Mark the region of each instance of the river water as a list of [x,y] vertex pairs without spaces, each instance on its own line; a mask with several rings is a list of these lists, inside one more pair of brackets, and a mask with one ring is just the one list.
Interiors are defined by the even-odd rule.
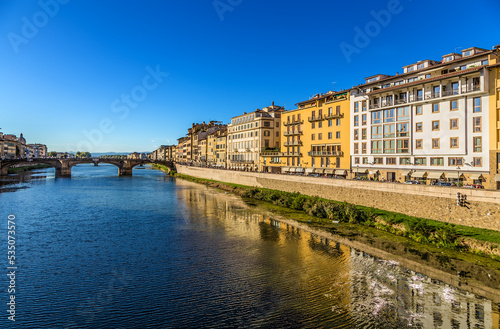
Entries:
[[[402,267],[396,262],[380,258],[270,218],[257,206],[248,205],[239,197],[192,183],[171,179],[160,171],[135,169],[132,177],[118,177],[116,167],[109,165],[92,166],[82,165],[73,168],[71,178],[55,179],[53,169],[41,170],[17,184],[6,185],[0,188],[1,250],[4,255],[0,290],[3,307],[0,328],[322,328],[500,328],[498,303]],[[7,276],[8,239],[7,223],[15,215],[15,294],[8,292],[12,277]],[[15,296],[15,322],[8,319],[7,309],[11,294]]]

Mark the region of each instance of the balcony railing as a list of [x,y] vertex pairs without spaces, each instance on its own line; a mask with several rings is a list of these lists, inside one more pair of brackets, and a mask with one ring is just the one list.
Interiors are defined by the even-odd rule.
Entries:
[[286,131],[284,132],[284,136],[301,135],[303,134],[303,131],[301,130],[294,130],[290,131]]
[[303,124],[304,122],[304,120],[294,120],[296,121],[291,121],[283,122],[284,127],[285,126],[289,126],[297,124]]
[[344,117],[344,113],[334,113],[330,114],[325,114],[324,117],[325,120],[333,119],[342,118]]
[[339,157],[343,157],[344,153],[343,151],[338,151],[340,152],[334,151],[336,152],[317,151],[312,151],[308,152],[309,157],[310,156],[330,156]]
[[236,163],[246,163],[250,164],[254,163],[254,160],[231,160],[231,162]]
[[481,91],[481,86],[479,85],[473,85],[475,86],[465,87],[467,88],[462,88],[462,93],[468,93],[477,91]]
[[294,141],[284,142],[284,146],[301,146],[303,144],[302,141],[298,140],[299,141]]
[[311,116],[313,117],[309,117],[308,120],[310,122],[320,121],[324,119],[323,118],[322,116]]
[[284,156],[296,156],[301,157],[302,155],[302,153],[296,152],[285,152],[281,155]]
[[282,152],[272,151],[265,151],[261,153],[261,156],[276,157],[282,156],[283,154]]

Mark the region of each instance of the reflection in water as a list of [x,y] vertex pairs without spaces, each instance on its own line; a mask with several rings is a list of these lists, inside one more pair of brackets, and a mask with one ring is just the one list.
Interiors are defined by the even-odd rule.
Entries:
[[259,259],[257,271],[267,273],[265,279],[269,289],[261,292],[260,301],[267,306],[258,311],[268,313],[267,319],[275,319],[269,324],[285,327],[285,323],[295,326],[320,327],[375,328],[500,328],[498,305],[489,300],[398,266],[397,262],[380,259],[360,251],[275,220],[260,213],[258,208],[250,209],[239,198],[182,181],[176,181],[178,185],[186,187],[178,190],[178,198],[185,201],[189,211],[193,212],[191,218],[202,218],[207,228],[224,230],[226,235],[255,242],[253,247],[242,251],[242,258],[253,256]]

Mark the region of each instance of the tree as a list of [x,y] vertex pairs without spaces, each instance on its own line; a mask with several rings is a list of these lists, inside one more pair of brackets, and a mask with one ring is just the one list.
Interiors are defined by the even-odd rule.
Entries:
[[49,157],[56,157],[57,156],[57,152],[53,151],[52,151],[48,153]]

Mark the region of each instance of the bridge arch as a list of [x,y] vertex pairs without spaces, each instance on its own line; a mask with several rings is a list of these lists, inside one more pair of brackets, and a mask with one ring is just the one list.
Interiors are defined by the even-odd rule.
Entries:
[[8,160],[0,161],[0,175],[7,175],[9,168],[19,165],[26,166],[32,166],[38,164],[43,164],[48,165],[56,170],[56,176],[57,172],[61,170],[62,166],[61,162],[57,160],[53,159],[33,159],[29,161],[28,159],[15,159],[13,160]]

